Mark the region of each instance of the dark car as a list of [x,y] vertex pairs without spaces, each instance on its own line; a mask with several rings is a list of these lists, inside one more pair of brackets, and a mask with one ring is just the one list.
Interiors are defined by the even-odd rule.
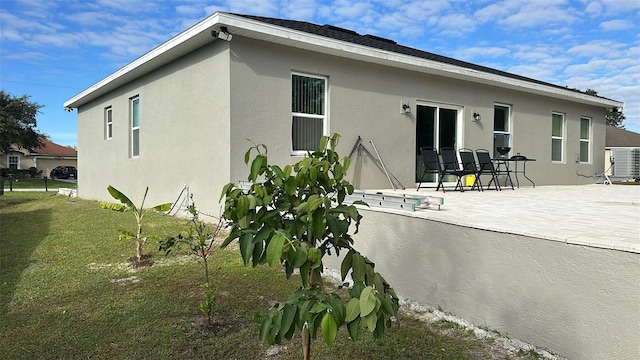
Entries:
[[73,166],[59,166],[55,168],[50,172],[50,178],[69,179],[77,179],[77,169]]

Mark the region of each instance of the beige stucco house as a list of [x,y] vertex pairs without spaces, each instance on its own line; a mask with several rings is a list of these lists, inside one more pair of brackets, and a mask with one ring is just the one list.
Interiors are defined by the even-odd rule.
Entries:
[[[320,136],[336,132],[343,136],[338,151],[347,156],[360,135],[367,147],[372,139],[389,172],[408,188],[417,184],[420,146],[493,149],[504,144],[512,147],[511,154],[519,153],[537,161],[527,164],[528,175],[538,184],[579,184],[594,181],[575,174],[578,165],[581,173],[598,174],[604,166],[605,115],[608,108],[624,106],[621,102],[399,45],[392,40],[327,25],[218,12],[211,15],[65,102],[64,107],[78,110],[79,196],[87,198],[107,199],[106,187],[111,184],[127,193],[141,192],[147,185],[154,200],[168,201],[186,185],[209,211],[217,211],[220,190],[225,183],[245,180],[248,172],[242,156],[253,143],[268,145],[271,163],[294,163],[308,150],[314,150]],[[387,188],[391,186],[376,160],[359,155],[352,163],[350,179],[357,188]]]
[[60,145],[46,139],[41,139],[42,146],[31,150],[21,148],[17,148],[7,154],[0,155],[0,168],[20,170],[26,170],[32,168],[36,168],[37,172],[42,176],[49,176],[51,170],[58,166],[77,166],[77,150],[72,148]]

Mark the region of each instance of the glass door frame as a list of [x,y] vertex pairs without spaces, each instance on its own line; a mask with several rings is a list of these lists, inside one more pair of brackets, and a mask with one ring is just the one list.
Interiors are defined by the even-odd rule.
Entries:
[[[439,151],[441,145],[440,142],[440,110],[452,110],[456,111],[455,137],[454,144],[454,149],[458,150],[462,144],[463,134],[464,106],[459,105],[426,101],[417,101],[416,103],[416,144],[415,142],[416,152],[419,152],[417,141],[418,120],[419,107],[427,107],[436,109],[436,113],[434,135],[433,143],[435,148]],[[417,157],[415,163],[416,163],[415,174],[416,180],[419,180],[418,177],[423,174],[417,174],[421,163]],[[416,157],[420,155],[417,153]]]

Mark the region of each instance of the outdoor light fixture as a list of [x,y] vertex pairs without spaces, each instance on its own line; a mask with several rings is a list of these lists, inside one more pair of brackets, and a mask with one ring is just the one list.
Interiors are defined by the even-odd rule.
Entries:
[[403,103],[402,106],[401,110],[401,114],[405,115],[411,112],[411,107],[407,104]]
[[231,41],[232,37],[232,34],[227,30],[229,29],[225,26],[221,26],[219,31],[213,30],[211,30],[211,35],[215,38],[217,38],[228,41]]
[[473,113],[473,121],[476,122],[480,121],[481,120],[481,116],[479,112],[475,111]]

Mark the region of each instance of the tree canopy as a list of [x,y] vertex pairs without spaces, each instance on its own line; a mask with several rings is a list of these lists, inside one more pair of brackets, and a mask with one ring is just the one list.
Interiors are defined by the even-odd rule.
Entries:
[[[626,128],[623,123],[626,118],[622,110],[618,108],[609,108],[605,117],[607,125],[622,129]],[[587,94],[597,96],[598,94],[596,90],[591,89],[587,89],[586,92]]]
[[37,124],[36,117],[43,105],[30,101],[30,95],[25,95],[17,97],[0,89],[0,153],[8,153],[14,147],[22,147],[30,150],[42,146],[41,138],[47,137],[35,129]]

